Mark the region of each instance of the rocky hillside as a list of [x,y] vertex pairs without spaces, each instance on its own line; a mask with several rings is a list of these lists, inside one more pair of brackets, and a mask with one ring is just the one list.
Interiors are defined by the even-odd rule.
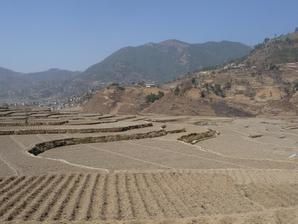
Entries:
[[179,85],[161,99],[148,107],[142,112],[176,114],[208,115],[227,116],[253,116],[265,114],[274,115],[296,115],[298,111],[298,63],[287,63],[283,64],[279,64],[277,70],[265,70],[259,71],[254,67],[244,67],[220,69],[206,72],[201,72],[195,73],[190,77],[182,80]]
[[135,86],[123,87],[116,84],[112,84],[106,88],[97,92],[89,101],[84,104],[83,108],[85,112],[92,112],[96,111],[104,114],[108,113],[115,114],[135,114],[140,112],[144,109],[148,107],[157,100],[162,98],[166,94],[171,90],[155,87],[147,88],[143,86],[137,85]]
[[239,43],[226,41],[218,42],[209,42],[201,44],[191,44],[175,40],[169,40],[158,43],[151,43],[135,47],[126,47],[119,50],[114,53],[101,62],[90,67],[79,77],[83,80],[86,80],[90,82],[119,82],[130,83],[134,81],[137,82],[143,80],[148,81],[163,82],[172,80],[183,74],[206,67],[222,64],[234,59],[242,57],[246,55],[250,52],[251,48],[243,44]]
[[263,68],[265,69],[278,64],[294,62],[298,62],[298,32],[294,32],[286,35],[282,35],[273,39],[265,38],[264,42],[257,45],[255,48],[245,61],[246,64],[250,65],[254,65],[259,68]]
[[[297,37],[298,33],[294,33],[270,40],[268,40],[257,46],[248,57],[240,61],[223,66],[217,69],[192,73],[181,79],[163,86],[157,90],[165,93],[152,102],[140,104],[134,99],[146,99],[149,94],[139,90],[140,93],[135,97],[132,95],[128,95],[128,91],[123,91],[120,98],[113,98],[112,106],[106,112],[112,111],[116,106],[124,103],[127,96],[135,109],[130,111],[116,111],[120,113],[130,113],[134,112],[149,113],[171,114],[178,115],[184,114],[195,115],[240,116],[275,115],[298,115],[298,53],[297,49],[298,41]],[[106,97],[100,102],[95,99],[103,95],[104,90],[100,92],[86,104],[85,108],[89,111],[97,111],[97,108],[106,108]],[[129,87],[134,89],[139,88],[148,91],[146,87]]]

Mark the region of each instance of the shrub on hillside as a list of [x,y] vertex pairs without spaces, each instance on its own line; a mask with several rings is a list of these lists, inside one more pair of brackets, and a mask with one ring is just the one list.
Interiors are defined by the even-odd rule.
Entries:
[[222,89],[220,84],[215,84],[213,88],[214,93],[218,96],[225,97],[225,93],[224,93],[223,89]]
[[156,94],[152,93],[146,96],[146,102],[148,103],[152,103],[156,101],[157,100],[158,100],[164,96],[164,93],[161,91],[159,91],[158,94]]
[[191,79],[192,85],[196,87],[198,84],[196,78],[193,78]]
[[119,83],[113,82],[115,83],[111,83],[108,87],[107,85],[107,89],[109,89],[114,88],[118,90],[123,91],[125,90],[125,87],[121,86]]
[[174,95],[178,96],[180,93],[180,88],[177,86],[174,90]]

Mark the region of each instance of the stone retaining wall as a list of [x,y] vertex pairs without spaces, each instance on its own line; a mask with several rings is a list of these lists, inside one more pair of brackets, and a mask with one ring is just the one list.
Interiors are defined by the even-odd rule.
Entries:
[[150,127],[154,125],[151,123],[143,123],[145,124],[129,125],[131,126],[119,127],[99,128],[73,129],[67,129],[63,128],[59,129],[29,129],[9,130],[0,130],[0,135],[19,135],[40,134],[55,134],[76,133],[88,133],[109,132],[122,132],[134,129]]
[[127,135],[112,135],[102,136],[92,137],[74,138],[70,138],[54,140],[49,141],[40,143],[35,145],[32,149],[28,150],[28,152],[36,156],[37,155],[51,149],[64,146],[81,144],[94,143],[101,143],[119,141],[128,140],[139,139],[152,138],[164,136],[168,134],[175,133],[185,132],[185,129],[177,129],[175,130],[167,131],[165,130],[153,131],[145,133],[139,133]]

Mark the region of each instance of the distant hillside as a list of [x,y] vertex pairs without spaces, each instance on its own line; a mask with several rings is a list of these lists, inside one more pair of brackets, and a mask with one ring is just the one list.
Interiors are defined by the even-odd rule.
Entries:
[[0,99],[14,98],[15,95],[19,93],[22,94],[21,91],[24,88],[29,88],[30,84],[29,80],[26,80],[23,76],[23,74],[4,68],[1,68],[0,66]]
[[34,81],[63,81],[68,80],[80,74],[80,72],[76,72],[54,68],[45,71],[32,73],[27,73],[26,76]]
[[[83,106],[85,110],[89,112],[102,111],[106,113],[115,112],[122,113],[148,113],[182,115],[233,116],[283,115],[298,116],[298,53],[297,49],[298,43],[298,33],[293,33],[266,41],[258,46],[245,58],[215,69],[194,72],[174,82],[164,85],[150,93],[150,88],[135,86],[123,88],[111,88],[100,91]],[[159,91],[164,94],[158,94]]]
[[101,62],[90,67],[86,71],[81,74],[80,78],[84,80],[92,82],[96,81],[105,82],[128,82],[146,80],[160,82],[168,81],[176,78],[188,72],[211,66],[222,64],[231,60],[245,56],[250,52],[251,48],[243,44],[239,43],[226,41],[218,42],[209,42],[201,44],[191,44],[175,40],[168,40],[158,43],[151,43],[135,47],[126,47],[119,50],[114,53]]
[[111,82],[115,82],[128,83],[142,81],[165,82],[176,78],[188,72],[210,66],[221,64],[248,54],[251,49],[244,44],[226,41],[218,42],[209,42],[202,44],[190,44],[175,40],[169,40],[159,43],[151,43],[136,47],[126,47],[119,50],[114,53],[101,62],[90,67],[86,71],[82,73],[58,69],[50,69],[46,71],[25,74],[12,71],[4,68],[0,68],[0,102],[22,102],[43,101],[59,99],[64,99],[67,97],[85,94],[89,89],[102,87]]
[[276,64],[295,62],[298,61],[298,32],[294,32],[286,35],[282,35],[278,37],[270,39],[266,38],[263,43],[258,44],[252,52],[244,62],[259,67],[265,68],[271,65]]
[[11,70],[0,67],[0,103],[6,102],[11,103],[15,102],[32,101],[41,101],[53,97],[61,96],[65,95],[65,87],[68,82],[74,77],[80,73],[64,70],[56,69],[52,69],[45,71],[33,73],[23,73],[15,72]]

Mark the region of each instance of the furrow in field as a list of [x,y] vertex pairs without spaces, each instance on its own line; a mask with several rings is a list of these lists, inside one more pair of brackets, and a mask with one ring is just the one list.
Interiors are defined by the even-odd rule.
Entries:
[[119,188],[119,176],[116,174],[114,174],[115,178],[115,184],[116,198],[117,204],[116,202],[117,206],[116,204],[117,208],[117,218],[115,218],[119,220],[121,218],[123,210],[122,212],[121,209],[121,200]]
[[273,185],[277,185],[281,184],[280,180],[277,178],[276,177],[276,173],[270,172],[265,172],[264,175],[265,178],[266,176],[269,180],[266,182]]
[[20,214],[20,217],[21,219],[26,221],[32,219],[32,218],[37,211],[41,208],[44,203],[47,203],[47,200],[50,194],[55,188],[63,179],[65,177],[56,175],[55,178],[56,180],[46,186],[42,192],[42,193],[37,196],[33,201],[31,205],[31,206],[24,210],[22,214]]
[[266,210],[266,209],[263,204],[258,202],[258,201],[252,199],[254,198],[250,195],[254,194],[252,193],[252,189],[258,189],[257,184],[259,184],[257,179],[256,177],[256,173],[257,175],[258,171],[253,171],[253,173],[249,173],[247,174],[249,179],[250,179],[250,183],[246,185],[238,185],[238,189],[245,198],[249,200],[257,207],[261,210]]
[[18,177],[13,176],[13,177],[4,178],[0,184],[0,189],[1,189],[11,182],[17,178]]
[[107,175],[105,191],[105,195],[104,199],[105,205],[102,212],[103,218],[105,220],[113,219],[117,219],[119,211],[118,213],[119,206],[117,205],[118,201],[117,199],[116,184],[116,178],[115,174],[109,174],[111,175]]
[[246,176],[248,180],[249,181],[245,184],[249,184],[255,182],[254,178],[252,177],[255,175],[252,175],[256,172],[253,170],[249,170],[251,171],[246,171]]
[[173,205],[169,199],[166,194],[160,187],[154,177],[155,174],[149,174],[149,173],[144,175],[145,179],[147,179],[147,182],[152,189],[156,196],[156,198],[159,202],[160,206],[163,208],[165,216],[168,217],[176,218],[181,217],[177,210]]
[[16,204],[27,194],[31,192],[44,178],[45,180],[45,176],[41,176],[39,177],[32,177],[27,181],[26,181],[20,189],[18,193],[14,194],[14,196],[8,198],[7,203],[3,203],[3,206],[1,206],[0,213],[0,217],[2,217],[6,214],[12,209],[13,209]]
[[136,212],[134,207],[133,206],[132,192],[131,191],[129,187],[129,178],[127,173],[124,173],[125,188],[127,192],[128,202],[131,209],[131,211],[132,217],[136,217]]
[[73,205],[70,205],[69,203],[81,183],[80,183],[84,176],[83,174],[79,174],[76,178],[74,182],[73,182],[66,188],[66,192],[65,193],[60,195],[60,199],[61,199],[58,203],[59,206],[55,208],[58,208],[50,219],[57,220],[65,219],[69,219],[68,211],[72,210],[73,209]]
[[226,174],[232,178],[235,182],[235,183],[239,184],[238,176],[237,175],[235,170],[231,169],[227,169],[226,172]]
[[88,206],[85,206],[86,210],[86,212],[83,212],[87,215],[85,217],[81,217],[82,220],[91,220],[92,218],[92,211],[96,195],[96,189],[99,179],[99,174],[93,174],[95,175],[91,175],[90,180],[89,186],[91,186],[89,197],[87,195],[86,198]]
[[119,215],[118,219],[120,220],[125,219],[132,219],[133,217],[132,209],[130,200],[128,194],[127,190],[125,174],[124,174],[118,173],[120,174],[116,174],[117,180],[117,185],[118,199],[119,211]]
[[[253,171],[247,172],[248,179],[251,181],[247,184],[255,184],[260,183],[260,179],[259,181],[260,176],[260,172],[255,170],[251,170]],[[266,183],[267,181],[266,175],[265,177],[263,176],[261,176],[261,181]],[[237,172],[239,171],[234,171]]]
[[91,220],[91,219],[95,220],[96,219],[100,219],[101,215],[102,208],[104,200],[103,199],[103,192],[106,176],[107,175],[101,174],[102,175],[97,174],[95,178],[91,196],[90,201],[90,203],[88,207],[87,216],[87,220]]
[[145,219],[149,217],[149,215],[145,207],[141,196],[139,190],[136,185],[135,180],[134,174],[126,174],[127,187],[130,200],[132,209],[132,212],[135,218]]
[[15,205],[15,207],[11,212],[6,214],[4,219],[8,221],[15,219],[16,219],[19,214],[27,207],[31,205],[31,203],[38,194],[48,185],[53,181],[54,177],[55,176],[50,176],[40,181],[36,187],[34,188],[33,189],[31,193],[27,195],[19,201],[19,203]]
[[[173,183],[172,187],[176,190],[177,194],[180,195],[188,206],[192,214],[195,216],[199,215],[205,212],[204,202],[204,198],[200,197],[199,193],[188,180],[190,178],[192,178],[196,175],[192,174],[186,173],[180,174],[174,173],[170,175],[168,175],[168,182]],[[205,175],[203,174],[198,174],[201,175]],[[185,178],[183,177],[186,176]]]
[[252,175],[251,176],[254,181],[253,183],[256,184],[262,183],[265,184],[269,184],[267,177],[262,174],[262,172],[258,171],[257,171]]
[[[257,184],[261,183],[266,184],[271,184],[271,182],[267,175],[270,175],[270,173],[263,174],[265,173],[258,171],[260,170],[253,170],[249,172],[247,172],[248,179],[249,177],[250,179],[250,183],[246,183],[249,184]],[[237,170],[236,172],[240,173],[238,172],[241,172]]]
[[70,184],[73,179],[74,179],[75,175],[71,175],[69,176],[64,178],[62,182],[52,191],[50,196],[47,201],[47,204],[44,205],[46,206],[42,208],[40,213],[36,214],[38,221],[43,221],[47,219],[48,217],[54,213],[55,214],[53,210],[54,210],[61,195],[63,195],[66,190],[66,189]]
[[[185,189],[181,188],[178,191],[177,187],[177,183],[173,181],[172,176],[174,174],[170,173],[166,174],[167,173],[162,173],[158,175],[161,177],[159,177],[162,182],[163,184],[164,182],[165,187],[168,188],[173,198],[177,198],[175,199],[175,203],[180,207],[180,210],[184,216],[192,217],[195,216],[188,204],[185,200],[185,196],[181,196],[181,192],[185,191]],[[179,186],[178,187],[179,189]]]
[[164,213],[157,201],[152,191],[146,182],[143,174],[138,174],[140,175],[136,175],[137,182],[139,187],[140,193],[141,194],[145,204],[146,204],[146,209],[152,218],[153,217],[160,217],[160,218],[164,217]]
[[236,171],[237,176],[239,181],[239,184],[244,185],[249,183],[249,179],[247,177],[247,172],[244,170],[240,169]]
[[[286,178],[288,174],[287,173],[281,174],[277,171],[269,171],[263,170],[265,171],[259,171],[262,175],[262,176],[267,179],[264,180],[268,180],[264,183],[269,184],[276,185],[283,184],[283,183],[280,177],[281,177],[281,175]],[[291,175],[287,178],[291,179],[292,177],[292,175]]]
[[186,207],[172,190],[167,184],[164,179],[160,176],[160,173],[157,173],[153,175],[152,176],[154,180],[162,191],[165,196],[169,202],[175,209],[177,214],[182,218],[186,216],[189,216],[188,210]]
[[[17,178],[12,181],[0,190],[0,195],[5,195],[7,193],[9,196],[10,194],[10,192],[15,192],[14,191],[14,190],[24,179],[25,181],[25,176],[24,176]],[[15,193],[11,193],[13,194]]]
[[297,206],[298,204],[298,185],[293,185],[284,184],[280,185],[274,185],[273,188],[274,188],[276,193],[284,196],[284,198],[289,206]]
[[244,196],[244,198],[243,200],[247,202],[253,207],[255,211],[262,211],[266,210],[264,206],[257,202],[252,200],[248,197],[247,197],[246,193],[243,189],[244,186],[249,185],[247,184],[253,185],[256,183],[254,179],[251,176],[251,175],[253,171],[252,170],[248,171],[250,172],[246,171],[246,175],[245,185],[241,184],[238,178],[237,179],[237,174],[236,175],[236,177],[230,174],[233,173],[238,173],[240,172],[237,170],[231,170],[229,171],[228,171],[224,174],[230,177],[234,180],[235,184],[236,191],[237,191],[239,195]]
[[[82,174],[60,175],[46,175],[34,177],[3,178],[0,197],[0,221],[28,221],[32,220],[43,221],[61,221],[65,220],[74,221],[99,220],[121,220],[179,218],[194,217],[202,215],[227,214],[251,211],[259,212],[280,207],[288,208],[298,206],[298,184],[290,180],[296,173],[284,173],[289,176],[283,176],[284,171],[278,170],[265,171],[258,170],[214,169],[212,170],[187,170],[179,172],[145,172],[141,173],[131,172],[123,172],[107,174]],[[221,186],[217,186],[220,182]]]
[[89,182],[90,180],[91,174],[86,174],[88,175],[85,175],[83,182],[79,187],[79,191],[77,191],[76,195],[73,196],[73,199],[75,199],[75,204],[73,207],[73,209],[70,218],[72,220],[80,220],[83,218],[81,217],[86,217],[86,213],[85,215],[82,208],[87,207],[88,202],[84,203],[85,202],[84,198],[88,198],[86,194],[88,193]]
[[232,178],[237,184],[242,185],[248,184],[252,182],[253,181],[250,176],[249,173],[253,171],[249,170],[241,169],[237,170],[231,169],[226,169],[225,171],[220,174],[226,175]]
[[148,202],[146,202],[144,197],[142,193],[142,190],[139,184],[138,179],[137,177],[141,174],[133,174],[134,181],[136,188],[137,191],[139,196],[140,196],[141,201],[145,209],[146,213],[146,215],[150,216],[151,214],[150,215],[150,210],[148,206]]
[[243,191],[245,192],[245,196],[251,200],[256,202],[256,203],[260,204],[266,208],[285,207],[289,207],[294,205],[298,203],[293,198],[292,194],[288,195],[287,194],[284,189],[277,189],[279,188],[275,186],[277,185],[263,184],[259,184],[253,183],[242,187]]
[[61,196],[61,200],[58,207],[58,205],[57,204],[57,209],[55,213],[50,219],[57,220],[70,220],[75,209],[78,198],[82,184],[86,178],[87,177],[83,174],[79,174],[73,182],[67,187],[67,191],[62,195]]
[[275,194],[280,196],[284,202],[284,203],[286,207],[290,207],[298,205],[298,192],[297,185],[294,185],[294,187],[290,186],[292,185],[281,184],[283,185],[277,184],[279,185],[270,185],[270,190]]
[[14,198],[12,197],[14,197],[23,189],[31,183],[34,179],[34,177],[27,178],[25,177],[19,177],[22,179],[24,178],[25,181],[20,183],[20,185],[16,185],[16,188],[15,188],[11,191],[6,192],[6,195],[5,192],[3,196],[1,196],[0,201],[0,209],[8,202]]
[[[212,174],[206,175],[196,175],[182,176],[185,180],[189,182],[190,186],[198,193],[196,195],[199,199],[203,197],[203,199],[201,202],[201,208],[203,208],[203,214],[217,214],[222,213],[231,212],[231,206],[227,203],[234,203],[232,199],[228,200],[228,201],[224,198],[227,196],[223,193],[223,189],[228,189],[226,193],[230,193],[232,195],[236,194],[234,198],[240,197],[239,193],[236,188],[233,188],[234,181],[229,176],[225,176],[212,172]],[[225,207],[218,203],[220,201],[227,201]],[[221,187],[217,187],[218,183],[222,185]],[[233,181],[233,184],[230,182]],[[243,178],[241,181],[243,182]]]
[[192,205],[191,207],[193,208],[193,213],[197,215],[204,214],[208,213],[209,212],[211,208],[207,206],[208,202],[208,199],[201,194],[204,192],[200,192],[200,189],[196,188],[191,180],[191,179],[195,179],[196,181],[200,183],[201,182],[200,177],[200,176],[205,174],[195,175],[197,174],[182,174],[178,176],[173,176],[179,185],[184,188],[188,189],[188,192],[185,192],[185,198],[189,198],[188,199]]
[[233,170],[229,169],[224,169],[223,173],[221,174],[229,176],[231,178],[236,182],[236,180],[233,174]]
[[100,219],[106,219],[107,208],[108,198],[108,181],[109,175],[105,175],[105,177],[103,181],[102,196],[102,200],[100,214]]

